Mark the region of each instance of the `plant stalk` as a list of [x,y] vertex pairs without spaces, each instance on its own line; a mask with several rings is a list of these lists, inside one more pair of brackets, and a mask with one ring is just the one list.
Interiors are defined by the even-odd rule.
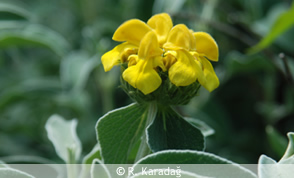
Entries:
[[149,151],[149,147],[147,143],[147,127],[152,123],[156,116],[158,108],[156,102],[151,102],[149,105],[147,116],[145,128],[145,132],[143,134],[139,148],[136,156],[135,161],[136,162],[148,154],[150,150]]
[[77,167],[75,157],[75,153],[74,149],[70,148],[68,148],[68,163],[66,164],[67,166],[67,177],[70,178],[77,178]]

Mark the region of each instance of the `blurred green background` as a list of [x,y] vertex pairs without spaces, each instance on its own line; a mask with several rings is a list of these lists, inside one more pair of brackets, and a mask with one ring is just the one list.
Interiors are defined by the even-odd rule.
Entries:
[[125,21],[132,18],[136,18],[146,21],[155,13],[166,12],[172,16],[174,24],[183,23],[195,31],[205,31],[211,34],[219,44],[220,58],[218,63],[213,63],[221,84],[219,88],[210,93],[201,88],[199,95],[192,100],[188,106],[177,107],[183,115],[203,120],[215,130],[215,134],[207,139],[206,151],[222,156],[238,163],[256,163],[261,154],[266,154],[272,158],[279,159],[285,151],[287,144],[286,133],[294,130],[294,85],[293,81],[294,69],[294,30],[293,26],[280,36],[266,49],[258,53],[249,55],[248,49],[259,42],[271,29],[273,24],[277,18],[291,7],[292,0],[230,0],[224,1],[210,0],[51,0],[0,0],[0,159],[9,163],[22,161],[15,155],[23,155],[35,157],[42,157],[61,163],[48,139],[44,126],[45,122],[52,114],[57,113],[68,119],[76,118],[79,120],[78,133],[83,145],[83,154],[88,153],[96,143],[95,126],[97,119],[107,112],[115,108],[127,105],[132,102],[119,86],[119,67],[105,74],[100,63],[101,55],[119,43],[111,40],[112,35],[118,26]]

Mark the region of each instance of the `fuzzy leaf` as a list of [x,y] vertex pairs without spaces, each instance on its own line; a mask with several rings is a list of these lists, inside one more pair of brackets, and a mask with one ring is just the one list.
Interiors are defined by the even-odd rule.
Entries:
[[34,177],[28,174],[18,170],[10,168],[0,168],[0,178],[34,178]]
[[[182,150],[167,150],[151,154],[145,157],[138,161],[134,167],[135,172],[140,172],[140,165],[148,164],[149,165],[154,164],[158,168],[160,168],[160,164],[164,166],[163,164],[174,165],[181,165],[181,171],[187,171],[193,173],[197,175],[212,177],[223,178],[233,177],[244,178],[256,178],[256,175],[252,173],[252,172],[237,164],[213,154],[208,153],[200,151]],[[190,164],[198,164],[196,166]]]
[[98,141],[101,147],[101,153],[103,160],[105,164],[121,164],[126,163],[129,156],[135,143],[138,142],[143,133],[145,127],[146,117],[146,107],[143,105],[135,104],[131,104],[131,105],[111,111],[98,120],[96,127]]
[[171,108],[166,108],[163,110],[159,110],[157,114],[155,119],[147,129],[147,138],[149,146],[153,152],[169,149],[181,149],[204,150],[204,139],[203,135],[200,130],[192,125],[183,118],[178,114]]
[[52,142],[59,157],[63,159],[66,163],[74,163],[80,158],[82,147],[81,148],[81,143],[76,133],[77,121],[76,119],[68,121],[64,120],[61,116],[57,115],[52,115],[48,120],[45,126],[45,128],[47,132],[49,140]]

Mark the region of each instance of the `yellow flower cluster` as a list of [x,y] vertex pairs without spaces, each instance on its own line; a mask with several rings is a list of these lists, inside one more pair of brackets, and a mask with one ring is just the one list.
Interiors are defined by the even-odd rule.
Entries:
[[128,63],[128,67],[122,74],[124,80],[128,82],[132,86],[138,89],[146,95],[156,90],[161,85],[162,80],[158,72],[160,70],[168,73],[169,80],[176,86],[187,86],[197,81],[210,92],[219,86],[219,81],[210,62],[206,59],[213,61],[218,61],[218,47],[214,39],[208,33],[202,32],[194,32],[182,24],[174,25],[169,15],[165,13],[161,13],[153,16],[146,23],[137,19],[132,19],[122,24],[115,32],[112,39],[123,43],[117,46],[113,49],[102,56],[102,62],[105,71],[111,70],[113,66],[122,63]]

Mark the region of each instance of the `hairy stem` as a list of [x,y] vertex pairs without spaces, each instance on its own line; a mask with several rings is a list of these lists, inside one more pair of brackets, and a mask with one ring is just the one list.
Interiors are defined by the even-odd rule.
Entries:
[[146,128],[152,123],[156,116],[157,112],[157,104],[155,102],[151,102],[149,105],[147,117],[146,121],[145,130],[145,131],[142,137],[140,146],[139,147],[135,160],[135,162],[136,162],[148,154],[150,150],[149,149],[147,142],[147,137]]
[[75,150],[71,148],[68,148],[68,155],[67,170],[67,178],[77,178],[77,167],[75,157]]

